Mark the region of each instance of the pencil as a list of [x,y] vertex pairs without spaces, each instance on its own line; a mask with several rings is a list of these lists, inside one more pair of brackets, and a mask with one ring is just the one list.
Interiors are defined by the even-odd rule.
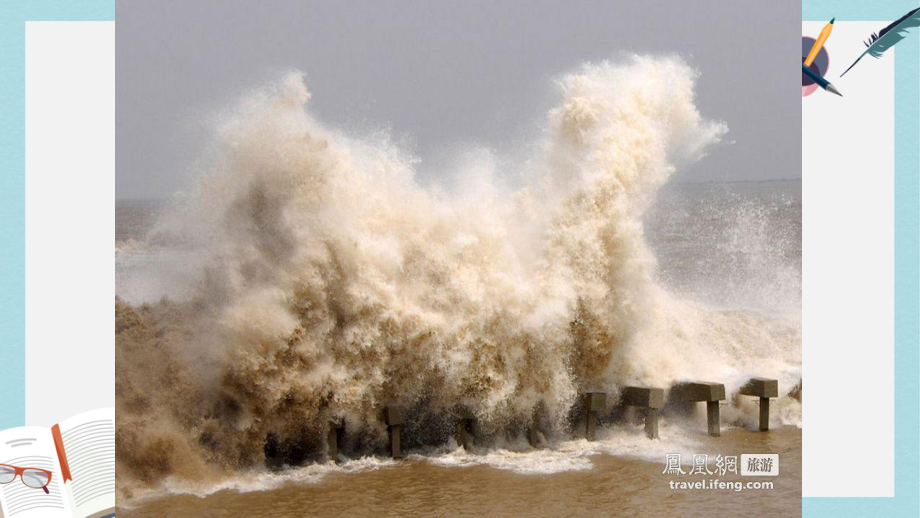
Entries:
[[822,88],[837,95],[842,97],[842,94],[829,82],[819,75],[814,72],[803,64],[802,67],[802,72],[818,84]]
[[810,67],[820,51],[832,31],[835,18],[833,18],[823,29],[810,50],[804,63],[805,67]]

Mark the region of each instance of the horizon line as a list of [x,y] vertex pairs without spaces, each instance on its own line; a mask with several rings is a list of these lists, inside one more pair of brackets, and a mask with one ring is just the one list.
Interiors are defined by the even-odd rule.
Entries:
[[[754,183],[769,183],[792,182],[802,182],[802,177],[790,177],[788,178],[748,180],[720,180],[698,181],[685,181],[671,182],[671,185],[706,185],[729,184]],[[116,197],[114,201],[164,201],[172,199],[172,195],[165,197]]]

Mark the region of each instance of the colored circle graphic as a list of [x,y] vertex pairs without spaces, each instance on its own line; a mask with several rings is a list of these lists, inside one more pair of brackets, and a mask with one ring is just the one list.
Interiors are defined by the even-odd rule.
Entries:
[[[822,47],[817,56],[809,68],[822,77],[827,73],[829,66],[829,55],[825,47]],[[805,97],[811,94],[820,87],[814,81],[804,74],[802,74],[802,96]],[[812,37],[802,36],[802,61],[803,65],[807,56],[816,40]]]

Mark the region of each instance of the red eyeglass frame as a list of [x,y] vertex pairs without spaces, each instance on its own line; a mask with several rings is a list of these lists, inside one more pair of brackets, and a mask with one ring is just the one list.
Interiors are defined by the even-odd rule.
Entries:
[[[5,484],[12,483],[16,478],[18,476],[22,482],[27,487],[34,489],[43,489],[47,494],[48,492],[47,486],[51,483],[52,477],[52,472],[41,468],[25,467],[19,467],[0,463],[0,465],[14,469],[14,478],[8,482],[0,482],[0,484]],[[35,488],[26,484],[22,476],[26,469],[40,471],[46,473],[48,476],[48,482],[43,486],[39,488]]]

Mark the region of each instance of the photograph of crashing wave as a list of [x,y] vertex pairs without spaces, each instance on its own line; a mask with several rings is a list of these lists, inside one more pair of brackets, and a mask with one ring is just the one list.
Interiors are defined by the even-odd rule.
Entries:
[[117,493],[120,516],[706,516],[752,510],[779,517],[801,515],[802,360],[801,277],[801,105],[787,57],[801,36],[799,4],[636,2],[325,2],[165,1],[117,4],[116,205],[115,260]]

